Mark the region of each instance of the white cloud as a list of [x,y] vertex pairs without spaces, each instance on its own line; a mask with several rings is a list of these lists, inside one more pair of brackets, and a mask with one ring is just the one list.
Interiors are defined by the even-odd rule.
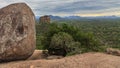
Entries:
[[81,15],[79,14],[83,15],[86,14],[84,15],[88,14],[92,15],[93,14],[97,14],[102,13],[103,15],[107,15],[105,14],[109,15],[110,13],[114,13],[115,15],[119,15],[120,17],[119,12],[120,14],[120,0],[0,0],[0,8],[1,8],[9,4],[19,2],[24,2],[28,4],[33,10],[36,15],[44,15],[48,14],[59,15],[73,15],[77,14]]

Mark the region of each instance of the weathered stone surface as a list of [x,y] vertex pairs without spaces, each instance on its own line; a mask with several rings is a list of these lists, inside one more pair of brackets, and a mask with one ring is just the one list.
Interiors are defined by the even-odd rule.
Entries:
[[40,17],[40,23],[50,23],[50,17],[47,15]]
[[107,53],[113,55],[120,56],[120,50],[118,49],[111,48],[107,48],[106,51]]
[[19,60],[27,59],[30,55],[31,56],[35,49],[36,42],[35,31],[35,22],[34,15],[31,9],[24,3],[14,3],[16,4],[12,4],[0,9],[0,62],[6,61]]

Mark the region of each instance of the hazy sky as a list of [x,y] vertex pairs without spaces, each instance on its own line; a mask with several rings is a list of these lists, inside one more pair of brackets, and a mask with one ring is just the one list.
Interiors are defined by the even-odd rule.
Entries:
[[32,9],[34,11],[35,15],[52,15],[67,16],[73,15],[82,16],[109,16],[113,15],[120,16],[120,0],[0,0],[0,8],[1,8],[7,5],[12,3],[23,2],[27,3]]

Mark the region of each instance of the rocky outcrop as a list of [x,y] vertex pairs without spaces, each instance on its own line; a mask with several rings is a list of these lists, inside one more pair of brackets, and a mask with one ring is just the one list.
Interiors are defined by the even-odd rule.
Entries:
[[19,60],[27,59],[30,55],[31,56],[35,49],[36,42],[35,31],[35,22],[34,15],[31,9],[24,3],[14,3],[16,4],[12,4],[0,9],[0,62],[6,61]]
[[40,23],[50,23],[50,17],[47,15],[40,17]]
[[[23,61],[19,61],[15,62],[17,61],[5,63],[1,64],[3,63],[0,64],[0,68],[120,68],[120,57],[118,56],[109,55],[104,53],[98,53],[100,52],[95,53],[91,52],[93,53],[87,53],[76,55],[65,57],[61,59],[54,59],[56,58],[52,59],[48,59],[50,60],[45,59],[41,59],[37,58],[39,59],[36,58],[35,60],[30,59],[30,60]],[[36,53],[37,54],[33,56],[33,59],[35,56],[38,57],[42,54],[39,53]],[[37,55],[38,54],[39,54],[39,56]]]
[[112,48],[107,48],[106,51],[107,53],[113,55],[120,56],[120,50]]

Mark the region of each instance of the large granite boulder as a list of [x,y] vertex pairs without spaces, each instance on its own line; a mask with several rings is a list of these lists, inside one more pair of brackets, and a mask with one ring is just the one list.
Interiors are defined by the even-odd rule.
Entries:
[[30,56],[31,56],[35,49],[36,45],[35,27],[35,22],[34,15],[31,9],[24,3],[14,3],[16,4],[12,4],[0,9],[0,62],[8,61],[17,60],[22,60],[26,59]]

